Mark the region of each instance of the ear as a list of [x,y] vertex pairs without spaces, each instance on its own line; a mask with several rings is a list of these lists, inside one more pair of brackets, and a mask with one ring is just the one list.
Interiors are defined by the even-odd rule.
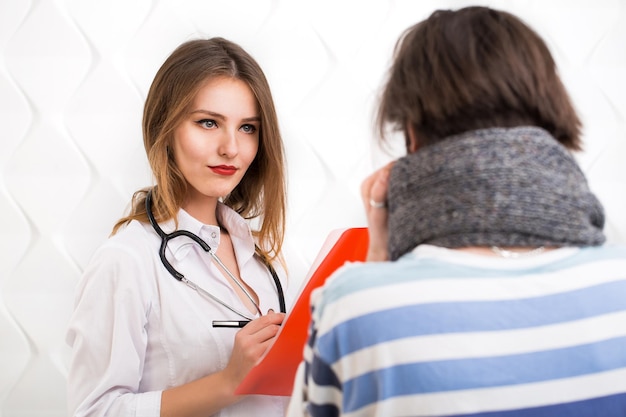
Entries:
[[411,154],[415,152],[419,149],[419,144],[416,133],[413,126],[410,122],[406,122],[405,133],[407,153]]

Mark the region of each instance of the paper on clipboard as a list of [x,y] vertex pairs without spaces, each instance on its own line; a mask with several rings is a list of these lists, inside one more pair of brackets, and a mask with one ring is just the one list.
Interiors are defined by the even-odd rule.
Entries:
[[322,285],[328,277],[338,268],[348,261],[361,261],[365,259],[367,251],[369,238],[367,228],[363,227],[334,230],[330,233],[322,247],[307,276],[296,301],[285,319],[273,344],[259,364],[254,367],[234,392],[239,395],[257,394],[264,395],[289,396],[292,392],[294,379],[297,368],[302,359],[303,349],[307,339],[309,322],[311,317],[309,301],[312,290]]

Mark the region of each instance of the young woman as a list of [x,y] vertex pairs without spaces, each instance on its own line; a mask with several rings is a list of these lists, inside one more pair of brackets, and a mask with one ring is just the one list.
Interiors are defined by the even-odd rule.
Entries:
[[280,261],[285,219],[285,188],[283,147],[270,89],[261,68],[249,54],[236,44],[221,38],[188,41],[176,49],[158,71],[146,99],[143,120],[144,147],[157,185],[134,193],[130,214],[117,222],[112,235],[93,256],[78,287],[75,309],[68,331],[68,341],[73,350],[68,389],[70,411],[76,416],[283,416],[286,398],[261,396],[239,397],[233,391],[266,350],[285,316],[286,277]]

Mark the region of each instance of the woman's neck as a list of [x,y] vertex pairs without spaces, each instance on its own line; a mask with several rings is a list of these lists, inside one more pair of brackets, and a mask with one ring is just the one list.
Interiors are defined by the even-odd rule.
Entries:
[[182,208],[190,215],[203,224],[219,226],[217,219],[217,210],[218,198],[203,197],[205,198],[197,198],[189,199],[183,203]]

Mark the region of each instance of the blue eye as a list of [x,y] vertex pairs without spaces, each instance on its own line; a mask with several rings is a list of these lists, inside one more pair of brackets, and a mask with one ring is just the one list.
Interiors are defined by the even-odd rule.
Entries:
[[255,125],[249,124],[244,124],[240,129],[245,133],[254,133],[257,131],[257,127]]
[[207,129],[211,129],[216,127],[217,125],[218,124],[214,121],[216,120],[208,119],[203,119],[196,122],[196,123],[203,127]]

